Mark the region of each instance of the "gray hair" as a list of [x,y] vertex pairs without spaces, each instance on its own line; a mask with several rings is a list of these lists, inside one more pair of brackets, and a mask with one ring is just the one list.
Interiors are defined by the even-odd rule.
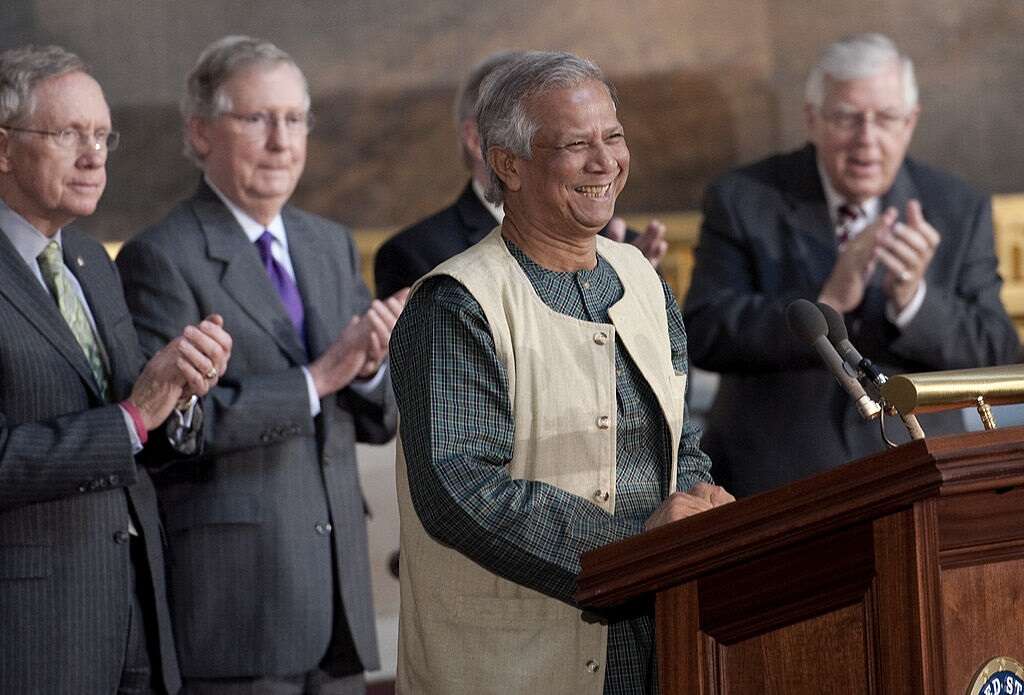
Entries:
[[230,97],[224,92],[223,86],[236,75],[255,66],[271,68],[283,64],[293,66],[299,74],[305,94],[305,108],[309,109],[310,101],[308,83],[305,76],[290,55],[270,42],[244,35],[230,35],[221,38],[208,45],[201,53],[186,82],[186,91],[181,101],[180,108],[186,127],[184,142],[184,155],[201,167],[202,161],[192,147],[187,130],[187,124],[194,117],[210,119],[233,109]]
[[614,87],[595,63],[570,53],[533,51],[520,54],[490,73],[483,81],[475,112],[488,178],[486,198],[497,205],[503,202],[504,186],[491,167],[487,154],[492,147],[505,148],[518,157],[528,160],[532,157],[532,140],[539,126],[528,112],[526,104],[531,98],[556,90],[575,87],[592,79],[605,85],[613,102],[617,107],[617,97]]
[[465,121],[474,119],[476,105],[480,92],[481,85],[485,78],[495,70],[505,65],[514,59],[523,55],[522,51],[506,51],[490,55],[475,66],[456,94],[453,111],[460,149],[464,162],[468,168],[473,168],[473,157],[466,147],[462,137],[462,125]]
[[918,89],[913,64],[910,58],[899,51],[891,39],[879,33],[861,33],[847,36],[827,46],[809,75],[805,87],[805,102],[820,109],[824,102],[826,77],[843,81],[875,76],[896,64],[900,67],[904,101],[904,106],[909,109],[916,107],[918,100]]
[[78,72],[89,74],[85,63],[76,55],[58,46],[52,45],[39,47],[30,45],[0,53],[0,125],[17,125],[24,122],[35,110],[34,90],[42,82],[51,78]]

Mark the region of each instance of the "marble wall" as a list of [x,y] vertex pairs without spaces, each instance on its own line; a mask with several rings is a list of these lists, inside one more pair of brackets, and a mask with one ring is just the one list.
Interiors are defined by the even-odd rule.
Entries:
[[1017,73],[1024,62],[1024,5],[1017,0],[901,0],[810,4],[797,0],[722,0],[714,4],[690,0],[644,0],[626,5],[610,0],[508,0],[504,2],[380,0],[282,2],[115,0],[84,4],[75,0],[8,0],[0,21],[0,46],[47,41],[64,44],[88,59],[106,89],[124,144],[110,161],[110,187],[98,213],[83,224],[102,239],[125,239],[194,188],[197,172],[181,157],[176,103],[184,77],[202,46],[225,33],[249,33],[268,38],[292,53],[309,76],[318,118],[306,175],[297,194],[299,204],[358,227],[397,227],[416,220],[455,197],[465,179],[455,145],[450,110],[457,83],[474,63],[493,51],[514,48],[566,49],[594,58],[615,79],[622,96],[622,115],[633,155],[633,171],[619,208],[624,211],[662,211],[697,207],[706,182],[727,168],[803,142],[802,81],[822,44],[852,30],[880,30],[897,38],[918,64],[924,110],[912,151],[920,157],[955,170],[980,188],[1000,192],[1021,190],[1024,177],[1023,81]]
[[33,41],[62,43],[88,59],[106,89],[124,144],[110,161],[110,187],[98,213],[83,224],[102,239],[126,239],[195,187],[196,171],[181,157],[176,103],[184,77],[202,46],[225,33],[249,33],[269,38],[293,54],[309,76],[318,118],[306,175],[295,199],[302,205],[358,227],[401,227],[428,213],[456,195],[464,177],[455,144],[449,108],[458,82],[474,63],[494,50],[525,48],[568,49],[595,59],[616,81],[622,96],[622,113],[633,155],[633,173],[619,206],[622,211],[657,211],[696,207],[706,182],[726,168],[803,142],[802,79],[822,44],[851,30],[881,30],[895,36],[917,61],[925,110],[912,149],[917,156],[956,170],[977,186],[990,191],[1020,191],[1024,177],[1024,121],[1018,117],[1024,105],[1019,67],[1024,65],[1024,5],[1017,0],[901,0],[810,4],[797,0],[722,0],[714,4],[690,0],[644,0],[626,5],[610,0],[509,0],[504,2],[381,0],[279,2],[115,0],[84,4],[75,0],[8,0],[0,21],[0,47]]

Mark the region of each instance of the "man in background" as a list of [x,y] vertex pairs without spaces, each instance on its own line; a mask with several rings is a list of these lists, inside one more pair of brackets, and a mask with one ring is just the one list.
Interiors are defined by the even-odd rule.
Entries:
[[[484,192],[487,176],[474,109],[483,82],[491,73],[522,54],[518,52],[502,52],[490,56],[475,67],[457,94],[455,105],[455,122],[462,161],[471,176],[459,197],[452,205],[398,233],[381,246],[375,257],[374,276],[378,296],[387,296],[413,283],[440,263],[474,245],[503,220],[504,212],[502,205],[487,201]],[[628,241],[641,249],[656,268],[669,248],[665,239],[665,225],[653,219],[643,234],[628,229],[623,219],[615,216],[600,233],[617,241]]]
[[[977,367],[1017,361],[1019,354],[1018,336],[1001,302],[989,199],[953,176],[905,156],[921,111],[912,62],[887,38],[877,34],[858,34],[828,46],[807,80],[804,106],[809,143],[798,151],[773,156],[725,175],[706,191],[704,221],[684,313],[694,365],[721,373],[721,382],[702,443],[714,462],[716,478],[740,496],[766,490],[884,449],[877,422],[861,421],[848,395],[836,384],[811,348],[801,343],[786,330],[785,307],[796,297],[825,302],[844,315],[852,343],[885,372],[902,373]],[[962,429],[960,413],[952,411],[919,418],[928,436]],[[898,435],[898,420],[892,420],[889,436]]]
[[396,413],[385,359],[391,329],[404,304],[404,294],[373,303],[359,273],[357,252],[347,228],[287,204],[303,171],[311,116],[306,78],[289,55],[267,41],[230,35],[206,47],[188,78],[183,105],[186,151],[204,173],[195,194],[125,246],[118,258],[129,303],[145,348],[152,350],[194,318],[216,308],[237,338],[232,369],[209,398],[207,454],[199,463],[173,466],[156,480],[175,562],[169,569],[173,614],[186,693],[359,693],[365,690],[363,671],[378,668],[363,501],[355,456],[355,441],[381,443],[394,436]]

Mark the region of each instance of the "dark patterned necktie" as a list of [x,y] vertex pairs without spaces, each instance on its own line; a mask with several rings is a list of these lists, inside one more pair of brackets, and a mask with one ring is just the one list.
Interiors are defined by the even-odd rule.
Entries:
[[265,231],[256,241],[260,256],[266,271],[300,337],[304,339],[304,311],[301,296],[295,282],[287,271],[274,257],[271,250],[273,241],[273,236],[269,231]]
[[849,203],[845,203],[839,206],[837,216],[837,228],[836,232],[837,240],[837,244],[840,248],[847,243],[854,236],[852,229],[856,222],[864,216],[864,212],[860,206]]

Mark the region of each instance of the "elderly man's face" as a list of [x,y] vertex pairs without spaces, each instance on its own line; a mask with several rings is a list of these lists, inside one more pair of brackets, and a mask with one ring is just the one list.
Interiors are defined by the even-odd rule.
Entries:
[[554,234],[594,235],[606,225],[613,215],[616,198],[625,185],[628,174],[630,158],[622,127],[617,118],[614,104],[605,86],[600,81],[587,81],[576,87],[549,91],[529,101],[526,107],[539,128],[532,141],[532,160],[517,160],[519,191],[508,199],[505,207],[521,205],[523,216],[535,225]]
[[4,175],[4,196],[7,204],[48,237],[77,217],[90,215],[95,209],[106,185],[105,163],[107,152],[103,146],[97,149],[96,142],[102,142],[111,128],[110,112],[99,84],[86,73],[75,72],[43,80],[33,91],[34,111],[19,127],[33,130],[54,132],[69,128],[95,137],[84,144],[62,147],[51,135],[7,130],[0,156],[0,170]]
[[292,195],[304,168],[307,138],[306,119],[307,112],[306,95],[300,74],[294,66],[282,63],[270,66],[254,66],[235,75],[221,87],[232,103],[232,111],[208,120],[195,118],[189,126],[193,147],[203,160],[205,173],[219,190],[256,220],[268,224]]
[[890,68],[871,77],[842,81],[827,78],[824,102],[820,110],[806,105],[806,116],[811,141],[816,145],[819,157],[833,187],[849,201],[858,203],[884,194],[889,190],[902,163],[917,121],[918,107],[910,108],[905,105],[901,71],[896,62]]

